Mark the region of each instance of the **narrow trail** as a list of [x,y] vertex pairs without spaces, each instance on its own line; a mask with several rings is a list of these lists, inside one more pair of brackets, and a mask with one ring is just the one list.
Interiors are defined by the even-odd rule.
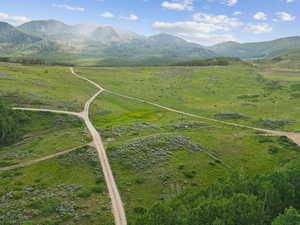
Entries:
[[107,92],[114,95],[125,98],[137,101],[157,107],[173,112],[191,117],[213,122],[220,123],[231,126],[243,128],[250,129],[266,133],[270,135],[277,136],[285,136],[294,142],[299,146],[300,146],[300,133],[287,132],[283,131],[277,131],[260,128],[244,125],[233,123],[206,117],[190,113],[189,113],[175,109],[164,106],[142,99],[121,94],[116,92],[105,89],[103,89]]
[[73,68],[70,68],[72,74],[79,78],[88,82],[96,87],[99,91],[90,98],[86,103],[82,112],[72,112],[66,111],[45,109],[23,108],[13,108],[17,110],[50,112],[65,114],[71,115],[79,117],[83,119],[89,131],[93,138],[93,145],[96,149],[98,153],[99,159],[102,169],[111,200],[112,204],[112,210],[114,217],[116,225],[127,225],[126,215],[120,195],[114,178],[104,146],[100,135],[96,129],[91,122],[89,116],[89,109],[91,104],[96,98],[100,94],[105,91],[105,92],[121,97],[137,101],[143,103],[151,105],[173,112],[191,117],[214,122],[220,123],[231,126],[255,130],[265,133],[269,135],[280,136],[285,136],[296,143],[300,147],[300,133],[296,133],[280,131],[277,131],[259,128],[238,124],[215,119],[202,116],[186,112],[171,108],[155,103],[142,99],[121,94],[104,88],[100,85],[93,81],[92,81],[85,77],[79,75],[75,72]]
[[88,146],[91,144],[87,144],[83,145],[70,149],[60,152],[49,155],[36,159],[25,162],[20,163],[15,165],[0,168],[0,171],[6,171],[15,169],[32,165],[40,162],[43,161],[57,157],[71,152],[77,150],[86,146]]
[[[215,119],[202,116],[191,113],[189,113],[175,109],[171,108],[139,98],[134,97],[118,93],[119,92],[112,91],[104,88],[100,85],[92,81],[91,81],[84,77],[77,75],[75,76],[77,76],[88,81],[93,84],[100,89],[108,93],[121,97],[137,101],[143,103],[147,104],[173,112],[191,117],[213,122],[220,123],[231,126],[243,128],[250,129],[266,133],[270,135],[277,136],[285,136],[294,142],[299,146],[300,146],[300,133],[289,132],[281,131],[277,131],[260,128],[244,125],[239,124]],[[71,70],[73,74],[75,72],[74,71],[72,67]]]
[[82,114],[81,113],[73,112],[58,110],[45,109],[29,108],[25,108],[15,107],[12,109],[16,110],[29,111],[44,112],[49,112],[61,114],[66,114],[75,116],[80,117],[82,118]]
[[[90,120],[89,116],[89,112],[90,106],[97,96],[103,92],[104,88],[92,81],[86,78],[81,76],[74,72],[73,68],[70,68],[72,74],[79,78],[84,80],[95,86],[99,91],[90,98],[86,103],[82,112],[73,112],[58,110],[44,109],[26,108],[22,108],[14,107],[15,110],[33,111],[46,112],[50,112],[62,114],[66,114],[76,116],[83,119],[90,133],[93,138],[93,142],[92,146],[96,148],[104,177],[111,200],[112,206],[112,211],[115,221],[115,225],[127,225],[127,221],[125,212],[121,198],[112,172],[106,152],[100,135]],[[43,161],[49,158],[44,157]],[[36,160],[41,160],[40,158]]]
[[98,154],[106,184],[111,198],[113,214],[115,219],[115,225],[127,225],[126,215],[125,212],[118,188],[117,187],[109,162],[102,140],[99,133],[96,129],[91,122],[89,118],[89,109],[91,104],[99,94],[105,90],[101,86],[90,80],[86,78],[81,76],[74,72],[73,68],[70,68],[72,74],[76,76],[81,79],[85,80],[97,87],[99,91],[87,101],[84,107],[84,111],[81,114],[84,121],[92,136],[94,141],[94,145],[98,153]]

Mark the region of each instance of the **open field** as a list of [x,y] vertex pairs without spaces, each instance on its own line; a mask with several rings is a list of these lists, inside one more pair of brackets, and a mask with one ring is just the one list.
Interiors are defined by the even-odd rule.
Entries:
[[0,163],[1,167],[11,166],[19,163],[42,157],[87,144],[91,141],[91,139],[83,123],[76,117],[64,115],[57,115],[50,113],[28,112],[26,113],[29,117],[29,120],[25,122],[21,129],[22,136],[18,141],[7,146],[3,145],[0,145]]
[[158,68],[148,67],[124,68],[80,68],[79,71],[89,78],[101,84],[107,89],[131,96],[140,98],[180,110],[206,116],[253,126],[271,129],[279,129],[289,131],[300,131],[300,112],[298,104],[299,99],[298,82],[292,81],[280,81],[260,75],[258,70],[250,65],[240,64],[230,66],[224,67],[162,67]]
[[96,150],[90,148],[83,148],[59,157],[35,164],[28,167],[18,169],[10,171],[0,172],[0,206],[0,220],[2,225],[27,225],[42,224],[46,225],[65,224],[85,224],[112,225],[113,221],[110,208],[110,200],[105,189],[105,185],[98,162]]
[[285,81],[289,82],[292,81],[300,81],[300,51],[299,49],[297,50],[293,50],[281,56],[275,57],[272,59],[268,59],[255,62],[255,64],[266,78],[274,80]]
[[[137,217],[158,202],[172,198],[191,188],[202,189],[235,172],[251,176],[266,173],[283,166],[291,160],[299,156],[300,148],[285,137],[262,136],[258,131],[193,118],[137,101],[120,97],[105,91],[99,95],[91,106],[90,116],[93,123],[102,136],[116,181],[126,210],[129,224],[133,223]],[[76,68],[79,74],[92,80],[110,90],[144,99],[183,111],[226,121],[274,130],[300,131],[298,99],[298,81],[275,81],[270,76],[260,75],[258,69],[248,64],[238,63],[227,67],[149,67],[119,68]],[[93,148],[86,147],[27,167],[0,173],[1,178],[0,185],[6,188],[1,194],[7,207],[2,211],[7,224],[112,224],[112,219],[108,193]],[[12,95],[2,92],[2,96],[10,105],[40,108],[63,109],[79,112],[83,110],[83,104],[97,91],[92,85],[71,74],[67,67],[22,66],[14,64],[1,64],[0,71],[4,82],[0,84],[6,90],[19,87]],[[91,139],[79,118],[67,115],[54,115],[50,113],[26,112],[31,119],[24,125],[23,135],[20,141],[0,148],[1,167],[20,163],[60,152],[89,143]],[[50,207],[45,209],[30,196],[31,187],[35,189],[33,198],[44,199]],[[50,85],[42,87],[34,83],[36,79]],[[29,96],[39,95],[39,102],[34,102]],[[18,209],[19,215],[12,218],[11,211]],[[53,222],[46,221],[41,215],[47,215]],[[32,100],[26,104],[26,97]],[[9,198],[16,200],[5,202]]]
[[[256,132],[239,128],[234,128],[218,124],[193,119],[137,102],[120,98],[108,93],[105,93],[98,97],[92,108],[92,118],[94,123],[107,143],[107,150],[110,160],[127,212],[129,222],[134,220],[144,208],[148,208],[155,203],[180,193],[188,188],[196,187],[203,188],[221,178],[225,177],[235,170],[247,175],[262,174],[286,163],[299,155],[299,147],[289,147],[289,141],[280,137],[272,137],[258,136]],[[205,152],[209,153],[218,158],[218,160],[209,157]]]
[[4,99],[13,105],[31,107],[29,106],[57,109],[55,108],[80,111],[88,97],[93,94],[96,89],[93,87],[88,85],[83,81],[79,79],[75,79],[73,75],[69,72],[69,68],[65,67],[47,66],[25,66],[17,64],[8,64],[0,63],[0,97]]

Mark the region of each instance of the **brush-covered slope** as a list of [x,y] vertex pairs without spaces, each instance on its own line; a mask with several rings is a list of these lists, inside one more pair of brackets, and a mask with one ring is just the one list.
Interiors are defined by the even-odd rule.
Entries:
[[237,42],[227,42],[215,45],[210,48],[213,51],[220,56],[225,56],[245,58],[269,58],[280,55],[289,50],[297,48],[300,48],[300,39],[299,35],[294,37],[283,38],[275,40],[266,42],[246,43],[242,44]]

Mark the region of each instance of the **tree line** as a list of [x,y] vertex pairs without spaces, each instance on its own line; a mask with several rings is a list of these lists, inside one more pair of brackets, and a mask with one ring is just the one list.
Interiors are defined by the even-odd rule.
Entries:
[[14,141],[19,138],[20,134],[21,136],[22,124],[25,122],[29,119],[27,115],[24,112],[13,110],[8,107],[0,100],[0,144],[7,144]]
[[288,166],[284,169],[277,170],[266,175],[259,175],[252,177],[235,174],[229,178],[223,179],[203,190],[194,188],[186,191],[175,198],[158,203],[148,210],[136,210],[140,215],[134,224],[137,225],[300,225],[300,215],[297,210],[300,210],[300,159],[294,161],[292,166]]
[[74,64],[61,62],[47,62],[46,60],[35,58],[22,58],[4,57],[0,57],[0,62],[17,63],[25,65],[45,65],[62,66],[74,66]]

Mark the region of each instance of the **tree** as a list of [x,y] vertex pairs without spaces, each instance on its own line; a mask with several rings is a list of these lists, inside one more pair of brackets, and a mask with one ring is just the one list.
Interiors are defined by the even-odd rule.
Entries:
[[285,209],[285,210],[284,214],[279,215],[273,222],[272,225],[300,225],[300,215],[297,211],[297,210],[291,207],[292,208]]

